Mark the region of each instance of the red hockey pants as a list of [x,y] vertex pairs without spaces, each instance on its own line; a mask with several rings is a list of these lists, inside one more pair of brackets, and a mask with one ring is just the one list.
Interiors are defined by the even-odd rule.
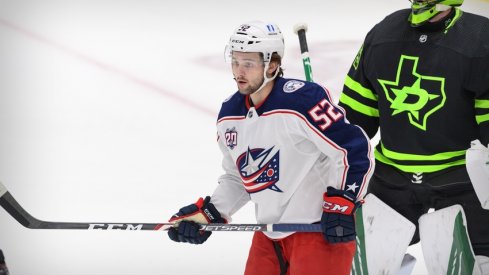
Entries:
[[282,274],[291,275],[349,275],[351,270],[352,263],[355,252],[356,245],[355,241],[345,243],[331,244],[324,240],[322,233],[295,233],[283,239],[274,241],[265,236],[262,232],[255,232],[253,238],[246,266],[245,275],[278,275]]

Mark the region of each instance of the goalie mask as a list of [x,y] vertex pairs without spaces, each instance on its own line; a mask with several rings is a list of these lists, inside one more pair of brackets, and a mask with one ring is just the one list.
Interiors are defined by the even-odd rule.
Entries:
[[410,0],[411,4],[411,13],[409,19],[413,27],[421,26],[440,13],[447,10],[452,7],[456,7],[462,5],[464,0]]

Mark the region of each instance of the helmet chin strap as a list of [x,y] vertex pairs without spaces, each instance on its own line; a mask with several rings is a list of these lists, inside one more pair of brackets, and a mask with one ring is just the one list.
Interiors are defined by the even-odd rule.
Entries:
[[270,62],[267,62],[264,69],[264,79],[261,86],[255,91],[250,94],[254,94],[261,90],[266,84],[275,79],[279,72],[279,68],[278,67],[275,71],[275,74],[270,78],[267,77],[267,73],[269,66]]

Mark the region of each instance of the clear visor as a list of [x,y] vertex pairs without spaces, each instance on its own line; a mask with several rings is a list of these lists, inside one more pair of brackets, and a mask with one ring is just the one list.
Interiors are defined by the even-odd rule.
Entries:
[[251,69],[258,68],[256,67],[264,66],[265,62],[261,59],[246,58],[234,57],[230,46],[228,44],[225,48],[224,55],[225,62],[232,65],[234,69],[235,68],[241,67],[248,70]]
[[230,64],[232,60],[232,52],[231,48],[228,43],[228,46],[227,44],[224,50],[224,59],[226,63]]

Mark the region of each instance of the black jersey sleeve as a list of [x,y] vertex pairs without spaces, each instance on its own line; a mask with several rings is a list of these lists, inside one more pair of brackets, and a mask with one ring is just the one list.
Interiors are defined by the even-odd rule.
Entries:
[[480,139],[482,143],[486,146],[489,144],[489,55],[488,57],[477,59],[475,62],[472,75],[473,79],[472,80],[475,87],[479,87],[476,91],[474,100],[475,112],[475,119],[479,127]]
[[339,104],[346,112],[346,117],[350,123],[360,125],[370,138],[374,137],[379,127],[379,115],[377,94],[369,81],[365,72],[365,57],[369,49],[368,36],[359,50],[347,75],[345,81]]
[[475,120],[479,128],[480,141],[486,146],[489,144],[489,20],[484,17],[475,17],[472,24],[473,30],[472,30],[475,41],[479,41],[477,50],[472,58],[469,76],[466,85],[469,91],[472,91],[474,95],[474,106]]

